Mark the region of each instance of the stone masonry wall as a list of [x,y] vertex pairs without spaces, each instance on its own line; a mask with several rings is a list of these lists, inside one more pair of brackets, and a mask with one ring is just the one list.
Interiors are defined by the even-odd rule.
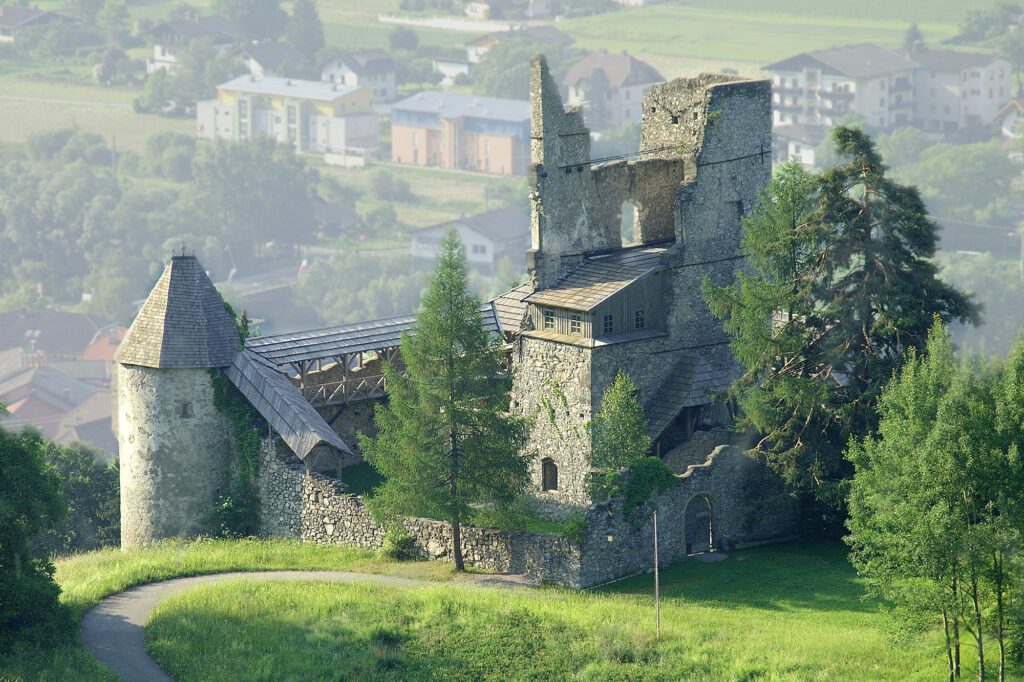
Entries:
[[121,546],[126,549],[173,537],[191,537],[201,533],[204,513],[212,507],[218,492],[227,482],[233,443],[223,418],[215,408],[211,375],[208,369],[155,369],[131,365],[120,365],[116,371],[121,502]]
[[746,543],[786,540],[794,530],[795,514],[788,497],[777,495],[780,490],[766,468],[734,446],[723,446],[716,449],[704,464],[692,466],[677,479],[674,487],[633,511],[624,511],[621,499],[593,505],[587,513],[587,534],[581,546],[581,585],[593,586],[653,570],[653,510],[658,510],[659,564],[666,565],[686,557],[685,532],[689,501],[705,496],[710,503],[712,531],[715,549],[731,549]]
[[[512,395],[512,410],[521,415],[536,414],[528,446],[535,459],[531,471],[533,487],[539,500],[549,507],[584,507],[590,503],[586,488],[590,465],[589,423],[592,417],[591,406],[592,402],[591,349],[521,336],[516,341],[512,351],[515,368]],[[558,490],[542,492],[540,460],[550,457],[558,467]]]
[[[261,450],[260,490],[264,533],[271,536],[298,539],[309,542],[368,548],[381,548],[384,541],[385,529],[375,522],[360,497],[346,493],[344,483],[315,473],[306,474],[303,465],[285,448],[267,439]],[[579,587],[580,561],[579,548],[564,537],[552,534],[464,527],[462,531],[462,551],[467,564],[486,570],[525,574],[535,580],[571,587]],[[430,519],[413,518],[405,521],[405,528],[414,539],[420,558],[434,560],[451,561],[453,544],[450,525]]]

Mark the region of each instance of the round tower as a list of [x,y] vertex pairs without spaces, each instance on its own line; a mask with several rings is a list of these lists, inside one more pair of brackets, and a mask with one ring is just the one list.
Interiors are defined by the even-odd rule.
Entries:
[[232,449],[231,426],[214,406],[213,371],[229,366],[239,346],[239,335],[221,297],[195,257],[174,255],[141,309],[120,346],[116,358],[116,403],[115,422],[119,444],[121,503],[121,547],[135,547],[166,538],[194,536],[202,531],[202,521],[227,481]]

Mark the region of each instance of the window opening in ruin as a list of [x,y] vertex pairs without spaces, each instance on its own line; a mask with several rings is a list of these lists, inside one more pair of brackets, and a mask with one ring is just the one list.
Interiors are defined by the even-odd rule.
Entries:
[[558,470],[557,466],[551,458],[546,458],[542,460],[542,489],[545,491],[553,491],[558,490]]
[[582,316],[578,313],[572,313],[570,316],[570,333],[574,335],[582,335]]
[[545,309],[543,312],[543,328],[546,330],[555,330],[555,314],[553,310],[549,309]]
[[635,310],[635,329],[641,330],[646,328],[646,323],[645,310],[641,309]]
[[638,227],[639,223],[637,207],[632,201],[625,201],[621,204],[620,211],[620,227],[621,241],[623,246],[635,245],[640,243]]
[[179,404],[179,418],[185,419],[193,417],[193,410],[191,402],[183,402]]
[[607,335],[608,334],[612,334],[614,331],[614,320],[612,314],[607,314],[603,316],[603,333]]

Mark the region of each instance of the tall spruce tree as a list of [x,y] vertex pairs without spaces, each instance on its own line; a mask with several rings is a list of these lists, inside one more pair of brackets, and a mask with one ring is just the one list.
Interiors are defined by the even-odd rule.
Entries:
[[424,295],[414,332],[401,337],[401,356],[405,372],[389,364],[385,368],[389,402],[376,410],[377,436],[359,438],[367,460],[386,478],[369,503],[376,513],[393,521],[403,516],[421,515],[448,521],[452,528],[455,569],[464,570],[461,542],[461,526],[471,518],[474,504],[510,505],[527,486],[529,457],[524,451],[529,421],[509,414],[511,380],[504,362],[505,354],[502,341],[483,327],[479,300],[468,291],[464,252],[454,231],[445,237],[439,264]]
[[844,483],[852,472],[841,454],[850,435],[873,432],[876,424],[875,407],[881,386],[898,369],[909,347],[922,347],[935,315],[942,321],[973,321],[978,311],[969,297],[940,281],[931,258],[936,250],[937,226],[930,220],[917,190],[891,181],[869,137],[857,128],[837,127],[832,135],[841,163],[817,176],[793,164],[783,166],[744,223],[743,250],[754,270],[739,274],[735,282],[721,287],[707,280],[703,288],[710,308],[734,337],[733,348],[745,371],[732,388],[747,423],[764,436],[756,446],[783,477],[803,493],[816,517],[834,529],[842,514]]

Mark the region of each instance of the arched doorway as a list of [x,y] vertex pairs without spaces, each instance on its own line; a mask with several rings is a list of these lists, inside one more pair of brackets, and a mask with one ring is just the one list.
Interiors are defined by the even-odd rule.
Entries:
[[709,498],[704,495],[699,495],[692,498],[687,505],[684,512],[684,538],[686,554],[702,553],[713,550],[712,520],[712,510]]

